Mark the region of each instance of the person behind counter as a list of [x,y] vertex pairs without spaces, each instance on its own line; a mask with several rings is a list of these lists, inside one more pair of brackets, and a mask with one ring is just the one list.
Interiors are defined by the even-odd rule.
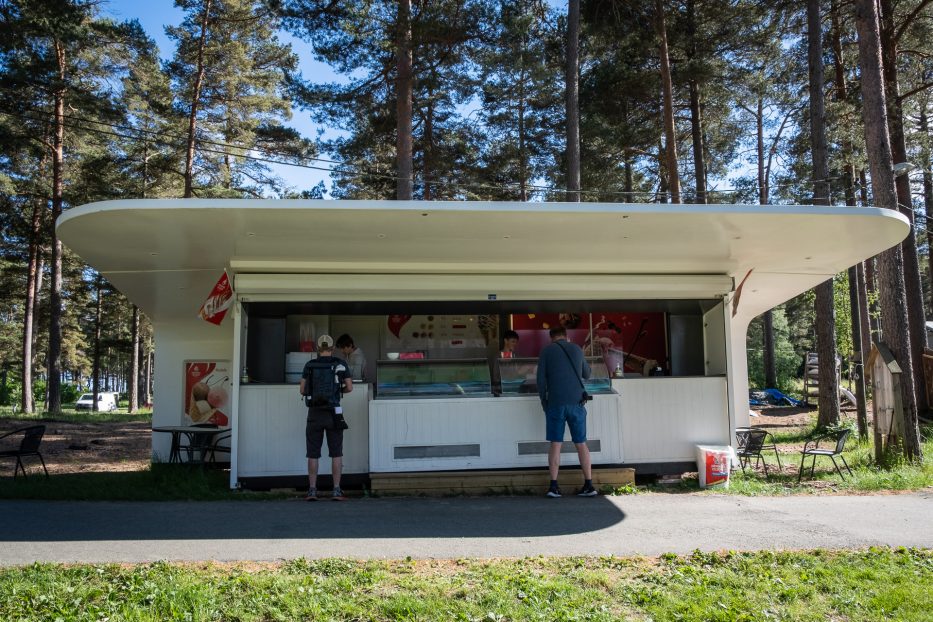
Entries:
[[347,334],[343,334],[336,340],[336,348],[340,350],[343,354],[345,359],[349,365],[352,379],[357,380],[365,380],[365,374],[366,360],[362,350],[356,346],[351,336]]
[[578,496],[591,497],[598,494],[592,484],[591,458],[586,441],[586,410],[583,404],[583,379],[589,378],[591,371],[581,348],[566,339],[566,330],[562,325],[549,330],[551,343],[542,350],[539,357],[537,371],[537,383],[540,399],[546,415],[546,440],[550,442],[548,454],[548,463],[551,481],[547,497],[558,498],[562,496],[557,483],[560,461],[560,454],[564,436],[565,426],[569,427],[572,441],[576,448],[584,478],[583,488],[578,492]]
[[343,430],[334,427],[334,413],[339,412],[341,395],[352,391],[353,386],[347,365],[342,359],[333,356],[334,342],[332,337],[325,334],[317,339],[319,358],[308,361],[303,370],[299,387],[300,395],[310,396],[310,401],[306,426],[306,455],[308,460],[309,490],[306,497],[306,501],[317,501],[316,483],[323,441],[326,434],[328,451],[332,464],[333,491],[332,495],[334,500],[342,500],[346,499],[340,486],[343,451]]
[[508,330],[503,333],[503,338],[501,354],[501,358],[512,358],[516,356],[515,351],[519,342],[519,334],[513,330]]

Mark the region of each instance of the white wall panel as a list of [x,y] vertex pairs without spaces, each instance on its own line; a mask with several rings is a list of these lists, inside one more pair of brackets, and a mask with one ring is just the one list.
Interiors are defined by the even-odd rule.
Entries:
[[622,432],[623,452],[626,463],[678,461],[694,461],[696,444],[729,444],[729,420],[725,377],[674,378],[666,377],[613,380],[613,387],[620,391],[622,400]]
[[[238,477],[297,475],[307,474],[305,431],[307,410],[299,396],[297,385],[242,385],[240,391],[238,454]],[[370,396],[367,384],[355,384],[352,393],[343,396],[342,404],[349,429],[344,432],[344,450],[343,473],[369,473],[368,448],[369,444],[368,405]],[[319,467],[319,474],[331,474],[331,465],[325,442]]]
[[[546,453],[519,455],[519,443],[545,441],[545,419],[538,397],[447,399],[378,400],[371,402],[370,469],[374,472],[417,471],[501,468],[547,465]],[[599,440],[602,450],[592,454],[593,464],[609,464],[622,462],[620,431],[621,399],[616,395],[598,395],[588,406],[588,440]],[[457,446],[479,444],[480,456],[396,458],[396,448]],[[576,453],[562,454],[562,464],[578,464]]]

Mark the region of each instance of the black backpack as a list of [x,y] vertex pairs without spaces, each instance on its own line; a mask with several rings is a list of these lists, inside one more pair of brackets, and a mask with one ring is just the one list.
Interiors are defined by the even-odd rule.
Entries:
[[339,405],[340,397],[340,390],[337,367],[343,363],[338,360],[323,361],[317,360],[311,360],[306,365],[308,380],[305,384],[305,402],[308,407],[335,407]]

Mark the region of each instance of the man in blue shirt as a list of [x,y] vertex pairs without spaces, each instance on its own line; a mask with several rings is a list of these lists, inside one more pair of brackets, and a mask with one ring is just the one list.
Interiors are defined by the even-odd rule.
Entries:
[[592,484],[591,461],[586,439],[586,412],[583,402],[583,379],[589,378],[591,371],[581,348],[567,340],[566,329],[561,326],[550,329],[551,343],[544,348],[539,357],[537,369],[537,386],[542,405],[546,415],[546,440],[550,442],[548,457],[550,476],[550,486],[546,496],[557,499],[562,496],[557,484],[560,461],[560,454],[564,436],[565,425],[569,427],[572,441],[575,445],[585,480],[583,488],[578,492],[579,496],[594,497],[598,494]]

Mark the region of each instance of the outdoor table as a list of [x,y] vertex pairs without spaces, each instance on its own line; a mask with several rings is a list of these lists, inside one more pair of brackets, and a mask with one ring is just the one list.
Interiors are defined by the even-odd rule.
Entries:
[[[207,452],[215,435],[229,431],[231,427],[188,425],[181,425],[177,426],[168,426],[152,427],[153,432],[171,433],[171,439],[170,458],[169,463],[181,463],[181,435],[184,434],[189,441],[186,447],[188,458],[187,463],[203,463]],[[193,453],[196,449],[200,451],[200,458],[197,462],[193,458]]]

